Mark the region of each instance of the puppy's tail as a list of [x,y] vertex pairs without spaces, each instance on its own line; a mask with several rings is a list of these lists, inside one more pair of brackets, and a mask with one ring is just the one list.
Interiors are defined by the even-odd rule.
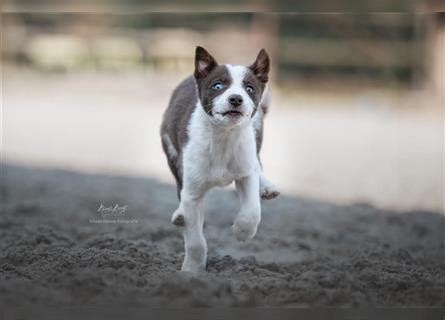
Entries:
[[270,105],[271,99],[270,91],[269,86],[266,86],[263,92],[260,103],[260,107],[263,113],[263,115],[266,115],[268,111]]

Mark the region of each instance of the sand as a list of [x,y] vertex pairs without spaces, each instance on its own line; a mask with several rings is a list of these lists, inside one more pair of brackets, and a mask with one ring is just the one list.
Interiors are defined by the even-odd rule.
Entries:
[[[179,272],[183,254],[183,241],[180,231],[168,222],[178,203],[175,194],[175,187],[152,179],[89,174],[3,164],[1,181],[2,215],[0,226],[0,303],[4,306],[42,305],[51,306],[345,306],[445,306],[444,214],[425,211],[396,212],[380,210],[364,203],[341,206],[315,200],[283,195],[275,200],[263,201],[263,218],[256,237],[248,243],[238,243],[229,228],[237,211],[237,199],[233,190],[215,190],[208,195],[205,206],[206,214],[205,234],[208,242],[209,252],[207,273],[192,275]],[[104,217],[97,210],[101,206],[128,206],[124,213],[112,213]]]

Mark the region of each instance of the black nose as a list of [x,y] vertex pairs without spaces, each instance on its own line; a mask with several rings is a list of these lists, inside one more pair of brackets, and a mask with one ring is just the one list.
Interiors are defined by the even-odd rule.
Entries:
[[230,104],[234,107],[237,107],[241,105],[243,101],[243,99],[241,95],[230,95],[228,99]]

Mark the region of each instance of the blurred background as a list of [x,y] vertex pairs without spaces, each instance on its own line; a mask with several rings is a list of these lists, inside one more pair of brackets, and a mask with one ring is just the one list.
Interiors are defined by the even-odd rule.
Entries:
[[222,63],[251,64],[260,49],[265,48],[272,57],[272,105],[267,118],[262,156],[265,175],[281,188],[282,194],[324,200],[339,204],[368,203],[380,208],[399,210],[423,209],[443,212],[444,144],[443,120],[445,63],[445,13],[352,13],[348,14],[294,13],[96,13],[73,13],[15,12],[2,12],[2,73],[3,137],[2,156],[5,163],[68,169],[82,172],[151,177],[163,182],[174,183],[161,148],[159,127],[172,90],[185,77],[192,73],[194,46],[203,45]]

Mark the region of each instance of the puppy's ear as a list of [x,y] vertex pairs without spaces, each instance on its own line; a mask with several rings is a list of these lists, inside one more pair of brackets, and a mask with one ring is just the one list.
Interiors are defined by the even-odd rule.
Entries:
[[195,68],[194,75],[196,79],[204,78],[218,65],[216,61],[203,47],[198,46],[196,47],[195,56]]
[[270,65],[270,61],[269,56],[265,50],[261,49],[254,63],[249,67],[252,71],[257,77],[261,81],[265,84],[268,80],[268,76]]

